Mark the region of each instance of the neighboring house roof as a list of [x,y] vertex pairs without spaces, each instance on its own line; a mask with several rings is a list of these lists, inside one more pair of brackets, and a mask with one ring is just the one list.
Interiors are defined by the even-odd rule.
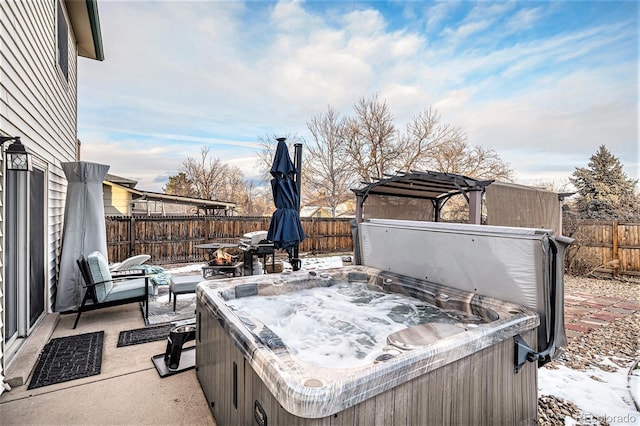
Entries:
[[118,184],[122,186],[125,186],[129,188],[133,188],[137,185],[138,181],[118,176],[110,174],[106,174],[105,181],[107,181]]
[[355,217],[355,199],[351,199],[336,206],[336,217]]
[[187,204],[194,205],[201,208],[216,208],[235,209],[236,203],[232,202],[215,200],[210,200],[166,194],[146,191],[142,191],[143,196],[146,200],[157,201],[162,201],[180,204]]
[[[120,188],[132,194],[132,201],[162,201],[177,204],[188,204],[203,209],[227,209],[231,210],[236,208],[236,203],[226,201],[199,199],[201,198],[186,197],[140,190],[105,179],[103,184],[113,187]],[[126,181],[135,182],[124,178],[119,178]]]
[[[132,194],[137,196],[137,198],[139,198],[143,196],[144,192],[122,184],[106,179],[103,182],[103,184],[113,187],[118,188],[120,188]],[[132,200],[136,198],[132,196]],[[109,176],[108,174],[107,177]]]
[[[332,217],[332,209],[327,199],[316,199],[312,205],[307,205],[301,208],[300,213],[301,217]],[[355,198],[352,198],[335,205],[335,213],[336,217],[349,217],[355,215]]]
[[80,56],[103,61],[104,57],[103,47],[97,3],[97,0],[64,0],[67,10],[70,22],[76,39],[78,54]]
[[325,207],[319,206],[303,206],[300,211],[300,217],[329,217],[331,216],[330,212]]

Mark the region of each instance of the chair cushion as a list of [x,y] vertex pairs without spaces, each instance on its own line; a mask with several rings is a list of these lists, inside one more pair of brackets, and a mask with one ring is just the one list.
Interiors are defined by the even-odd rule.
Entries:
[[100,251],[94,251],[87,256],[87,262],[93,283],[102,283],[95,285],[95,291],[96,297],[99,303],[102,303],[113,288],[113,283],[111,274],[109,270],[108,263]]
[[195,292],[197,284],[202,280],[180,281],[176,282],[173,278],[169,286],[171,292],[178,294],[185,293],[190,293]]
[[152,257],[145,254],[143,255],[138,255],[127,258],[123,262],[111,265],[110,268],[111,272],[131,269],[137,269],[134,267],[141,265],[147,261]]
[[[133,279],[127,279],[123,281],[117,281],[113,286],[110,292],[105,296],[104,302],[107,302],[117,300],[128,299],[145,295],[145,284],[147,280],[144,278],[135,278]],[[152,285],[149,283],[149,294],[152,290]]]

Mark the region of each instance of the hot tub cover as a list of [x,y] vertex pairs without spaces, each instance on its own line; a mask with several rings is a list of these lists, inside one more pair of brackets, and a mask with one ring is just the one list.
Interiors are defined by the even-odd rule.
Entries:
[[[359,225],[363,265],[404,274],[415,278],[426,279],[463,290],[518,304],[536,311],[540,316],[541,325],[538,330],[538,343],[544,348],[545,342],[550,342],[551,358],[561,353],[555,349],[567,344],[564,326],[563,297],[563,283],[564,251],[573,240],[566,237],[554,235],[553,230],[528,228],[381,219],[372,219]],[[555,292],[555,305],[551,307],[551,296]]]

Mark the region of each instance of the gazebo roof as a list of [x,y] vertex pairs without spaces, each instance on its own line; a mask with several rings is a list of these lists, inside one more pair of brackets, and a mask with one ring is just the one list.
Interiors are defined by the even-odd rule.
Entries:
[[394,175],[387,175],[383,178],[379,178],[372,182],[362,182],[364,186],[358,189],[352,189],[356,196],[365,198],[372,194],[435,200],[448,198],[454,195],[462,194],[468,199],[466,193],[472,191],[481,191],[495,180],[480,180],[461,175],[429,171],[417,171],[413,170],[409,172],[398,172]]

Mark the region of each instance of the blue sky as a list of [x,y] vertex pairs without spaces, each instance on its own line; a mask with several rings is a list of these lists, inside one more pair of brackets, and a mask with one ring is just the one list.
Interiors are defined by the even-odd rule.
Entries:
[[99,1],[99,6],[105,62],[80,59],[78,125],[83,160],[111,165],[110,173],[139,180],[138,188],[159,192],[169,176],[175,174],[182,159],[199,156],[201,146],[208,145],[212,156],[239,167],[247,178],[257,177],[256,158],[260,136],[291,134],[307,136],[306,123],[312,116],[325,113],[329,104],[343,115],[351,115],[353,104],[361,97],[379,96],[387,102],[400,128],[412,116],[431,106],[439,110],[443,121],[465,129],[470,144],[494,149],[515,170],[516,182],[527,184],[543,182],[566,183],[575,167],[584,167],[602,143],[620,159],[629,178],[640,179],[638,129],[639,9],[636,1],[515,1],[503,2],[469,1],[453,2],[393,1],[389,2],[331,1]]

